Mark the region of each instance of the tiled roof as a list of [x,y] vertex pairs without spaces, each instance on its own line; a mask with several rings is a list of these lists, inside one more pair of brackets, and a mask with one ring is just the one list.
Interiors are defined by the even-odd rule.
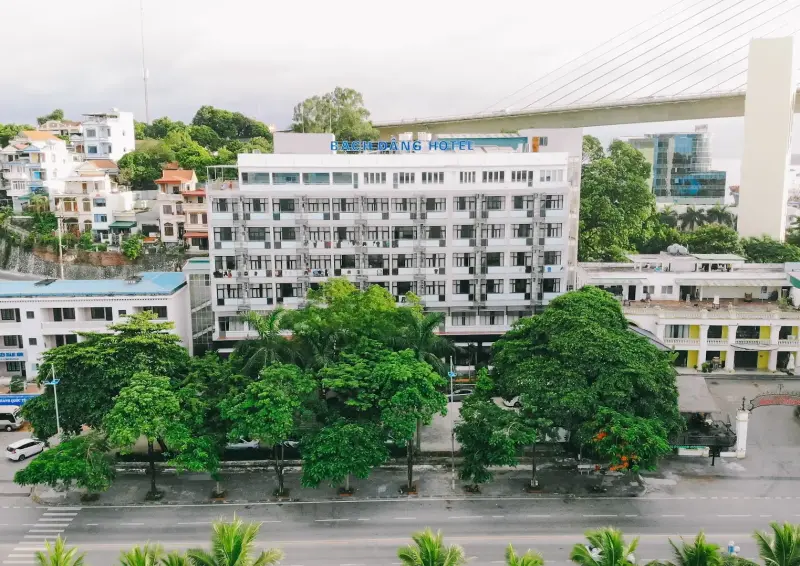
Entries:
[[155,181],[156,183],[173,182],[191,182],[194,178],[194,170],[174,169],[175,170],[168,169],[170,170],[163,170],[161,178]]
[[97,159],[95,160],[87,160],[87,162],[92,164],[99,169],[118,169],[117,163],[112,160],[108,159]]
[[32,141],[60,141],[60,138],[49,132],[43,131],[21,131],[19,135],[23,136]]

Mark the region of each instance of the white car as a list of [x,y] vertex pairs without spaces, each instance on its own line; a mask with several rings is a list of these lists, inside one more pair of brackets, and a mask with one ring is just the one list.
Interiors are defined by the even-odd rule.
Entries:
[[33,438],[28,438],[26,439],[19,440],[9,445],[6,450],[6,457],[13,461],[22,461],[43,451],[45,446],[43,441]]
[[510,400],[502,399],[502,402],[506,407],[511,408],[518,408],[522,405],[520,403],[519,396],[516,396]]
[[258,440],[252,440],[240,439],[237,441],[228,443],[225,449],[232,450],[257,449],[259,448],[260,444]]

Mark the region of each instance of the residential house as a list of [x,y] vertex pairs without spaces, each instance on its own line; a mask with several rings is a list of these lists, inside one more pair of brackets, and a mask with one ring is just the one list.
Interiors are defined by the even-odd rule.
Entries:
[[135,131],[133,114],[129,112],[122,112],[117,109],[113,109],[109,112],[92,113],[84,115],[84,120],[82,124],[85,155],[89,159],[109,159],[117,161],[125,154],[135,149]]
[[204,189],[197,186],[197,178],[193,170],[186,170],[178,168],[172,164],[162,171],[162,177],[155,182],[160,187],[157,196],[157,202],[159,207],[161,236],[163,242],[174,243],[183,241],[188,252],[203,253],[208,252],[208,226],[206,193]]

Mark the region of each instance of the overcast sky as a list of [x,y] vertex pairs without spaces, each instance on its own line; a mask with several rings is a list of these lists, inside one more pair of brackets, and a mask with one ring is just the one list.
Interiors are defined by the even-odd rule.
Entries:
[[[738,51],[720,61],[723,47],[746,48],[750,22],[764,22],[763,33],[784,25],[778,32],[793,32],[800,10],[781,16],[779,10],[800,7],[800,0],[605,0],[560,0],[556,2],[451,0],[358,1],[196,0],[143,0],[146,57],[150,80],[150,116],[188,120],[203,103],[238,111],[284,128],[289,124],[293,105],[305,97],[346,85],[362,92],[375,120],[432,116],[481,111],[555,69],[586,52],[602,54],[606,48],[598,46],[617,37],[618,50],[604,56],[607,62],[636,40],[632,26],[665,24],[649,34],[664,33],[673,24],[686,35],[664,44],[663,53],[696,52],[720,67],[736,61]],[[138,120],[144,120],[139,0],[39,0],[35,3],[3,2],[3,39],[6,52],[0,73],[0,122],[32,122],[36,116],[61,106],[69,117],[113,107],[134,111]],[[604,92],[625,86],[622,79],[658,71],[665,84],[689,85],[694,78],[679,83],[677,74],[686,67],[681,60],[665,66],[642,57],[619,74]],[[536,100],[535,85],[500,103],[523,105]],[[716,154],[735,158],[737,144],[724,141],[738,129],[734,124]],[[597,73],[583,94],[605,84],[610,65]],[[739,85],[738,66],[731,65],[729,90]],[[634,126],[612,130],[635,135],[653,128]],[[659,46],[644,46],[641,52],[659,54]],[[696,19],[679,22],[681,16],[695,10]],[[558,84],[563,88],[572,82],[568,75]]]

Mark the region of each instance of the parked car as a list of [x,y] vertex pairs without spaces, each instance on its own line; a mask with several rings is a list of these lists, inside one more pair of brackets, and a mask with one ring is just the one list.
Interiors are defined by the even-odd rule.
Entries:
[[22,461],[43,451],[45,446],[44,442],[35,438],[28,438],[26,439],[18,440],[8,446],[6,450],[6,457],[13,461]]
[[259,440],[247,440],[242,438],[237,441],[228,443],[225,449],[232,450],[258,449],[260,446]]
[[461,387],[454,389],[452,395],[448,391],[447,395],[449,402],[461,402],[474,392],[474,387],[459,386]]
[[506,407],[511,408],[519,408],[521,405],[519,400],[519,396],[517,396],[509,400],[503,399],[502,400],[503,403]]
[[1,428],[9,432],[20,428],[23,423],[20,413],[20,406],[0,406],[0,428]]

